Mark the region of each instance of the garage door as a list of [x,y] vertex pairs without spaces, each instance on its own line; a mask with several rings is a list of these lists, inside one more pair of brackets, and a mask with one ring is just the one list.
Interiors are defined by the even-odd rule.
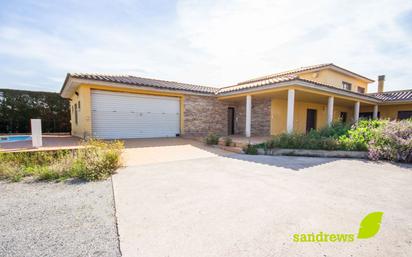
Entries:
[[107,139],[126,138],[141,138],[164,137],[174,137],[180,133],[180,102],[178,97],[165,97],[136,94],[120,93],[105,91],[92,90],[92,128],[93,136],[97,138]]

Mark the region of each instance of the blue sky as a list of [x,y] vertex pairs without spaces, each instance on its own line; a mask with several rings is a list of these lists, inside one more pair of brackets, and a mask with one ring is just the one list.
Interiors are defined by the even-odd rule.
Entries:
[[[412,1],[398,0],[377,0],[373,1],[353,0],[340,1],[328,0],[313,1],[301,0],[257,0],[195,1],[189,0],[167,1],[142,1],[122,0],[118,1],[94,0],[48,1],[34,0],[0,0],[0,88],[10,88],[34,90],[59,91],[67,72],[82,72],[116,74],[126,74],[213,86],[225,86],[258,76],[307,65],[331,62],[374,79],[381,74],[386,74],[386,90],[392,90],[412,88]],[[377,86],[372,86],[370,91],[375,91]]]

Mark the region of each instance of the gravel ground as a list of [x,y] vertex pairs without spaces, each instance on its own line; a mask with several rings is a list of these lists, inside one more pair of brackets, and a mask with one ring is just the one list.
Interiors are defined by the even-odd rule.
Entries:
[[86,182],[43,183],[37,182],[31,183],[27,182],[11,183],[0,182],[0,256],[115,256],[120,256],[113,203],[112,183],[110,179],[102,182]]

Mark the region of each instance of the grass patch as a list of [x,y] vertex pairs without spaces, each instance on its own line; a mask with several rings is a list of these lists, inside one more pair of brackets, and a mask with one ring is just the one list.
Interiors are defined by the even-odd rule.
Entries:
[[64,180],[70,178],[77,178],[89,181],[105,179],[110,176],[121,164],[120,156],[124,145],[119,141],[107,142],[99,140],[87,140],[81,144],[85,147],[74,150],[66,150],[34,152],[6,153],[0,153],[0,179],[7,180],[14,182],[20,181],[23,177],[33,177],[38,180]]

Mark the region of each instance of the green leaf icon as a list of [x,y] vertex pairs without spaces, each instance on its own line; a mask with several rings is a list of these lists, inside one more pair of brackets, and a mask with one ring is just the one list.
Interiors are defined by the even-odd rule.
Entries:
[[382,218],[383,214],[383,212],[372,212],[374,213],[370,213],[366,216],[364,218],[360,224],[360,226],[357,238],[361,239],[365,239],[370,238],[376,235],[379,231]]

